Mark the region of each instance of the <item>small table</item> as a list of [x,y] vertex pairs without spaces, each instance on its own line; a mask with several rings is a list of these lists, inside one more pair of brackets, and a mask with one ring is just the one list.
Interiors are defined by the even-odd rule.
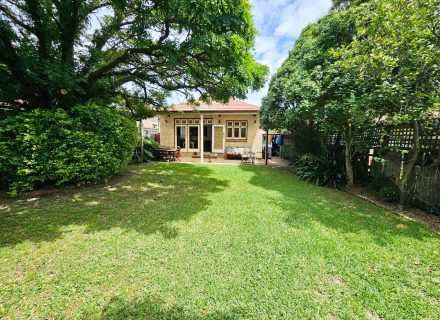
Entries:
[[255,158],[255,153],[245,153],[247,154],[242,154],[241,157],[241,162],[242,164],[246,163],[250,164],[254,164]]
[[173,162],[178,160],[178,149],[160,148],[156,148],[155,151],[156,160],[169,162],[171,161]]

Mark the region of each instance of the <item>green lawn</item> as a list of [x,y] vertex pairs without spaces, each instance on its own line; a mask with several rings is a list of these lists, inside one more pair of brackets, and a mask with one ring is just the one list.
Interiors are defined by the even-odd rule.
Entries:
[[0,318],[19,319],[260,319],[438,319],[440,312],[440,236],[418,223],[407,220],[340,191],[315,187],[299,180],[288,173],[274,169],[254,166],[165,164],[134,165],[107,184],[30,200],[0,200]]

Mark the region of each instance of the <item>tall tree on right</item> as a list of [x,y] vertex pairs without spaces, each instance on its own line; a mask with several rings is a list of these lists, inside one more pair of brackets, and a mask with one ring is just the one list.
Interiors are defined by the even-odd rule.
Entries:
[[266,126],[280,125],[292,131],[298,131],[299,127],[314,127],[325,135],[332,132],[339,132],[345,143],[345,171],[348,185],[353,184],[353,139],[357,131],[373,124],[379,119],[393,125],[412,125],[414,134],[413,149],[409,152],[402,150],[402,165],[400,171],[396,173],[394,179],[400,190],[400,203],[402,207],[408,194],[409,181],[420,152],[419,121],[429,117],[433,110],[440,110],[440,80],[439,76],[440,46],[440,4],[438,0],[370,0],[336,0],[329,14],[314,24],[309,25],[300,36],[285,62],[272,78],[267,96],[262,100],[262,120]]
[[[288,57],[272,79],[267,96],[263,100],[261,115],[263,124],[270,127],[281,124],[292,131],[297,131],[301,128],[309,128],[308,132],[321,132],[323,136],[336,132],[340,132],[345,143],[345,173],[348,185],[352,185],[354,181],[352,163],[353,153],[352,142],[355,131],[372,117],[359,100],[357,79],[337,64],[339,58],[338,53],[340,48],[349,46],[356,34],[357,23],[373,6],[369,3],[358,5],[354,3],[345,9],[335,8],[326,16],[317,22],[305,28]],[[309,151],[317,150],[315,140],[309,138],[311,147]]]
[[337,65],[357,80],[358,87],[362,89],[360,96],[362,103],[382,116],[386,123],[398,125],[403,124],[410,125],[413,129],[413,147],[411,151],[402,153],[402,165],[400,170],[394,178],[396,183],[400,190],[400,204],[403,208],[408,192],[408,183],[421,150],[419,130],[419,121],[429,117],[432,112],[440,109],[440,2],[436,0],[398,0],[388,1],[382,0],[376,2],[376,8],[357,23],[357,35],[350,44],[343,46],[334,54],[338,59]]

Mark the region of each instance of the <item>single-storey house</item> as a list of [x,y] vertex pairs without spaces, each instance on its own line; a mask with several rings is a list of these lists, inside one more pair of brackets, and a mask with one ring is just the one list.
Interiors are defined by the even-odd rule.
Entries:
[[262,155],[262,138],[263,132],[260,128],[259,113],[259,106],[254,105],[238,100],[231,100],[226,104],[215,102],[208,104],[201,102],[199,106],[194,106],[186,103],[173,105],[165,111],[159,112],[160,120],[160,143],[165,146],[175,148],[180,147],[180,151],[183,156],[199,156],[202,148],[205,154],[215,154],[219,156],[224,156],[226,147],[250,147],[259,159]]

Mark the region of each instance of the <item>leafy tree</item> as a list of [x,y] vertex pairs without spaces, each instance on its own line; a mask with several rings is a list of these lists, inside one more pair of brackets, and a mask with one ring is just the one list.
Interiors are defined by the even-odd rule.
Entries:
[[359,21],[355,40],[347,46],[342,46],[335,56],[339,59],[338,63],[348,75],[357,80],[358,87],[363,89],[360,96],[361,103],[365,105],[386,123],[395,125],[408,124],[413,128],[413,149],[409,152],[403,150],[401,171],[395,175],[395,181],[400,190],[400,205],[403,206],[408,193],[409,185],[408,183],[421,150],[419,129],[421,120],[428,118],[432,112],[440,108],[440,20],[439,16],[440,4],[437,0],[395,0],[393,1],[377,1],[376,9]]
[[267,96],[263,99],[262,120],[265,125],[270,126],[280,123],[294,132],[307,126],[316,128],[311,132],[321,131],[323,136],[339,131],[345,141],[346,151],[345,171],[348,185],[353,183],[352,154],[353,156],[352,141],[355,130],[365,122],[364,112],[361,105],[356,102],[356,79],[336,64],[336,59],[332,53],[340,47],[350,43],[356,33],[356,21],[363,15],[365,10],[369,10],[369,5],[353,6],[341,11],[335,10],[315,24],[309,25],[302,33],[288,57],[272,79]]
[[204,101],[212,99],[226,101],[232,96],[244,98],[249,89],[257,89],[263,86],[268,71],[266,67],[256,62],[250,53],[256,33],[252,21],[248,0],[153,0],[0,0],[0,100],[4,106],[17,110],[58,107],[67,108],[90,101],[104,105],[115,103],[126,107],[138,115],[139,105],[162,106],[171,92],[179,92],[191,99],[195,93]]
[[402,164],[400,172],[396,173],[395,181],[400,190],[400,202],[402,206],[408,194],[410,177],[421,150],[419,131],[420,120],[428,118],[432,112],[440,108],[440,80],[439,73],[440,49],[439,12],[440,8],[438,0],[398,0],[394,1],[377,0],[373,1],[334,1],[334,9],[316,24],[309,25],[303,32],[285,62],[272,79],[268,94],[263,101],[262,118],[269,123],[283,118],[282,124],[297,131],[298,123],[319,127],[320,132],[338,131],[345,142],[345,166],[348,184],[353,183],[353,136],[365,126],[373,124],[380,120],[393,125],[411,125],[414,133],[413,150],[409,151],[402,150]]

